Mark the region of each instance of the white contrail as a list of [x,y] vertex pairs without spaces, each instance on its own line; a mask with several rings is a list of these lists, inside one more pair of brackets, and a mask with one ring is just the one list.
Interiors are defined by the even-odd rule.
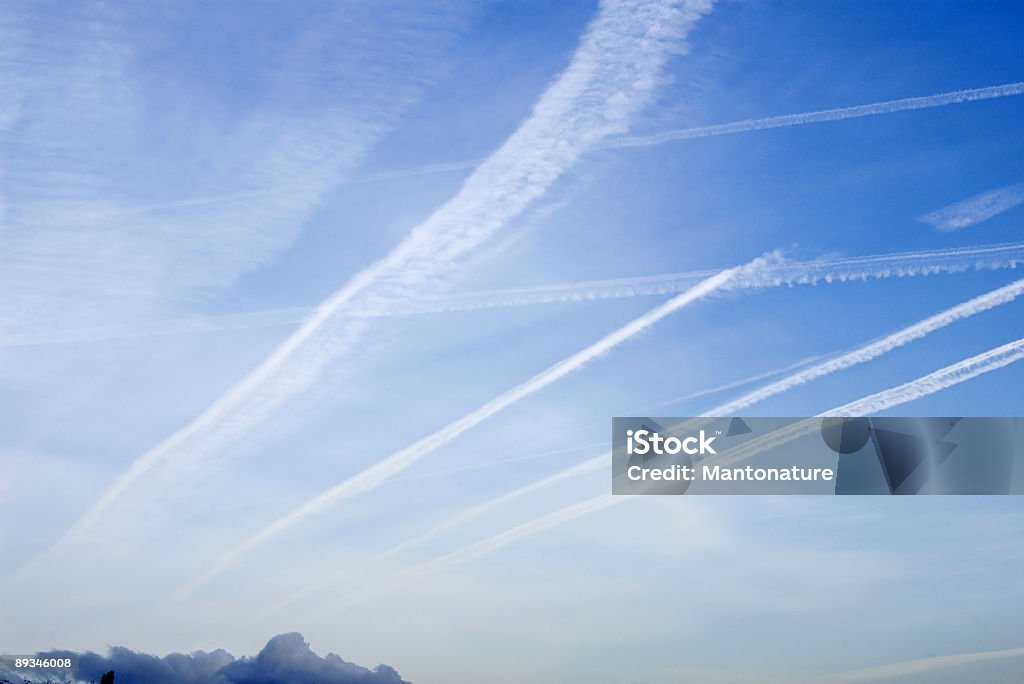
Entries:
[[[829,675],[812,680],[816,684],[854,684],[902,677],[980,662],[984,662],[1009,658],[1024,657],[1024,647],[1008,649],[930,657]],[[969,681],[969,676],[962,679]]]
[[[623,412],[619,415],[636,415],[645,414],[654,415],[649,412],[685,401],[717,393],[751,384],[758,381],[777,376],[798,368],[803,368],[823,358],[823,355],[813,355],[781,368],[777,368],[706,389],[696,391],[652,404],[642,408]],[[717,415],[709,411],[707,415]]]
[[409,293],[437,287],[439,278],[525,209],[582,156],[610,136],[626,131],[630,118],[646,104],[666,61],[702,14],[710,9],[710,2],[703,0],[669,3],[652,0],[605,2],[587,29],[565,70],[540,97],[529,117],[494,154],[480,164],[455,195],[416,228],[385,257],[362,271],[318,306],[305,323],[257,367],[194,420],[136,460],[103,493],[62,538],[77,538],[93,527],[103,513],[142,477],[161,465],[168,480],[197,467],[247,434],[253,427],[267,421],[278,407],[316,382],[326,366],[348,351],[368,329],[367,321],[345,319],[342,315],[348,308],[367,308],[378,302],[406,298]]
[[[986,270],[1013,269],[1024,262],[1024,242],[1018,242],[936,250],[803,260],[793,260],[778,254],[754,275],[731,282],[726,288],[735,290],[841,282],[865,281]],[[554,303],[560,303],[661,295],[678,293],[715,274],[714,270],[696,271],[619,279],[588,281],[572,284],[486,291],[435,298],[384,303],[379,310],[359,312],[365,316],[441,312]]]
[[735,278],[754,277],[764,260],[759,258],[746,265],[722,271],[615,330],[594,343],[566,358],[431,434],[383,459],[372,466],[313,497],[221,555],[209,570],[190,586],[187,591],[208,581],[238,561],[241,557],[305,519],[321,512],[343,500],[375,488],[428,454],[445,445],[466,431],[522,399],[531,395],[573,372],[673,313],[692,303],[707,297]]
[[588,475],[611,466],[611,454],[603,454],[565,469],[469,508],[445,520],[431,528],[373,557],[369,562],[358,568],[347,567],[325,576],[295,592],[275,607],[275,612],[326,586],[339,582],[342,578],[357,572],[367,572],[378,566],[388,559],[417,546],[421,545],[471,521],[487,512],[562,481]]
[[498,466],[561,455],[589,450],[593,450],[607,446],[605,441],[571,447],[548,450],[486,461],[478,463],[443,469],[426,471],[414,474],[408,474],[392,478],[391,482],[396,482],[423,479],[462,473],[483,469],[490,469]]
[[874,394],[836,408],[824,415],[851,416],[871,415],[931,394],[1009,365],[1024,358],[1024,338],[1022,338],[953,364],[915,380],[891,389]]
[[[914,380],[837,407],[814,418],[801,421],[754,440],[721,456],[711,457],[702,463],[728,465],[747,459],[770,448],[785,444],[820,429],[820,418],[828,415],[855,416],[874,414],[937,392],[1024,359],[1024,337],[1017,340],[955,363]],[[436,571],[471,561],[516,542],[593,512],[630,500],[632,496],[604,494],[577,503],[530,521],[523,523],[432,560],[415,565],[399,573],[383,578],[385,582],[416,578],[429,571]]]
[[404,574],[415,576],[425,572],[433,571],[468,562],[520,540],[558,526],[587,514],[598,511],[628,500],[628,497],[602,494],[566,507],[528,522],[513,527],[500,533],[461,548],[437,558],[418,565]]
[[722,455],[712,457],[701,463],[725,466],[746,460],[755,455],[790,442],[820,429],[821,423],[820,418],[827,416],[858,416],[871,415],[931,394],[1009,365],[1024,358],[1024,338],[1022,338],[950,365],[917,379],[832,409],[815,417],[802,420],[763,436],[752,440]]
[[602,494],[559,509],[553,512],[510,528],[441,556],[415,565],[374,582],[362,585],[360,595],[352,594],[341,597],[341,602],[350,602],[358,598],[364,598],[382,590],[386,584],[399,584],[405,581],[412,581],[426,574],[469,562],[519,541],[556,527],[591,513],[599,511],[630,500],[629,496],[615,496],[611,494]]
[[770,397],[816,379],[871,360],[960,320],[1012,301],[1024,293],[1024,278],[950,308],[844,354],[800,371],[748,393],[743,396],[713,408],[706,414],[713,416],[727,416]]
[[928,223],[943,231],[954,231],[982,222],[1024,203],[1024,183],[1018,183],[978,194],[920,217],[921,221]]
[[1024,94],[1024,81],[994,86],[961,90],[926,96],[907,98],[849,107],[837,108],[715,125],[666,132],[645,136],[623,138],[607,142],[603,147],[633,147],[653,145],[668,142],[760,130],[850,119],[905,111],[939,107],[948,105]]
[[[730,284],[729,289],[759,289],[764,287],[875,280],[988,270],[1013,269],[1024,262],[1024,242],[951,249],[819,259],[800,261],[781,258],[764,266],[760,279],[743,279]],[[371,308],[353,308],[343,314],[350,318],[361,318],[458,312],[484,309],[664,295],[681,292],[717,272],[706,270],[533,287],[463,293],[378,303]],[[294,325],[300,323],[313,312],[306,308],[287,308],[273,310],[200,317],[155,323],[151,322],[123,326],[7,335],[0,338],[0,347],[41,346],[70,343]]]

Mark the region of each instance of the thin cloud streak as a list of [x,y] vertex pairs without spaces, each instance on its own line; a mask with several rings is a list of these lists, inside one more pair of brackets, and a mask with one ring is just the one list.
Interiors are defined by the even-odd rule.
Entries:
[[626,501],[630,497],[603,494],[571,505],[535,519],[508,529],[502,532],[456,550],[438,558],[417,565],[402,574],[412,577],[425,573],[448,568],[471,561],[503,548],[513,543],[556,527],[586,515]]
[[814,680],[814,684],[853,684],[902,677],[975,663],[1019,657],[1024,657],[1024,647],[1008,649],[938,656],[833,674]]
[[[727,287],[732,290],[842,282],[854,282],[989,270],[1014,269],[1024,262],[1024,242],[949,249],[798,261],[780,258],[764,267],[760,280],[749,278],[733,282]],[[717,272],[706,270],[545,286],[462,293],[379,303],[374,308],[354,309],[344,313],[348,318],[371,318],[438,313],[453,313],[487,309],[666,295],[682,292]],[[193,334],[294,325],[299,324],[315,310],[294,306],[289,308],[120,326],[6,335],[0,338],[0,348],[96,342],[167,335]]]
[[441,287],[440,276],[454,271],[461,260],[522,212],[583,155],[610,136],[625,132],[633,115],[649,101],[663,65],[680,47],[691,27],[712,5],[695,0],[678,6],[647,0],[605,4],[586,30],[566,69],[540,97],[526,121],[468,178],[456,195],[410,232],[387,256],[364,269],[318,307],[305,323],[256,368],[187,425],[134,461],[102,494],[57,544],[67,539],[81,539],[122,495],[154,470],[161,468],[166,489],[184,474],[205,467],[214,456],[247,435],[252,428],[268,421],[280,406],[316,383],[327,366],[347,353],[368,331],[367,322],[345,319],[341,314],[361,302],[365,306]]
[[295,592],[275,607],[274,613],[325,587],[329,586],[356,572],[368,572],[403,552],[432,540],[462,526],[486,513],[530,494],[566,480],[591,474],[609,466],[611,462],[609,453],[587,460],[467,509],[377,555],[359,568],[346,567],[327,575]]
[[419,563],[380,579],[362,584],[360,593],[352,593],[343,596],[336,602],[346,605],[375,596],[391,587],[414,581],[427,574],[470,562],[520,541],[562,525],[584,516],[628,501],[632,497],[602,494],[581,501],[512,527],[433,559]]
[[411,475],[405,475],[393,478],[392,482],[415,480],[468,472],[483,469],[487,469],[511,463],[516,463],[589,450],[597,449],[605,446],[606,442],[602,441],[573,447],[549,450],[487,461],[480,463],[445,469],[428,471]]
[[740,121],[731,123],[666,132],[647,136],[631,137],[609,142],[605,147],[634,147],[654,145],[674,141],[769,129],[843,120],[913,110],[917,110],[1019,95],[1024,94],[1024,82],[1015,82],[994,86],[960,90],[926,96],[898,99],[869,104]]
[[962,229],[982,222],[1024,203],[1024,183],[1018,183],[987,191],[922,216],[919,220],[932,225],[941,231],[948,232]]
[[766,372],[757,374],[731,382],[715,386],[707,389],[701,390],[650,405],[638,410],[625,412],[621,415],[634,415],[669,406],[689,400],[717,393],[751,384],[757,381],[777,376],[798,368],[803,368],[821,359],[823,355],[813,355],[781,368],[777,368]]

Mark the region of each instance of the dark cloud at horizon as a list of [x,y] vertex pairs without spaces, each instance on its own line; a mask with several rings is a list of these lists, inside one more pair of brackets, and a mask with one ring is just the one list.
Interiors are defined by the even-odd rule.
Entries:
[[[78,654],[78,667],[73,682],[90,683],[99,682],[102,676],[109,671],[115,672],[115,684],[409,684],[391,666],[379,665],[373,670],[351,663],[332,653],[322,657],[313,652],[300,633],[286,633],[273,637],[256,656],[237,659],[222,648],[211,652],[197,651],[191,654],[173,653],[162,658],[123,647],[112,647],[107,656],[89,652]],[[9,672],[0,671],[0,682],[7,681],[17,684],[38,684],[49,680],[31,680]],[[77,654],[70,651],[51,651],[39,656],[57,657]]]

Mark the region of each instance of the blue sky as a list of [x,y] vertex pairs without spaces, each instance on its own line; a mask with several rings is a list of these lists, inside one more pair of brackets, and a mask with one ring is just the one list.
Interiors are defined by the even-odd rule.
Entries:
[[[698,415],[807,365],[834,358],[1018,279],[1024,211],[1024,96],[1016,94],[833,121],[641,145],[616,142],[699,127],[1021,82],[1018,3],[627,2],[359,3],[6,3],[0,10],[0,559],[0,640],[10,652],[120,645],[156,653],[218,648],[253,654],[274,634],[299,630],[316,649],[365,664],[387,662],[413,682],[740,682],[853,673],[838,681],[996,681],[1024,665],[1022,656],[985,659],[916,675],[894,665],[886,680],[857,670],[941,656],[1020,648],[1024,509],[1015,499],[828,500],[643,498],[550,525],[531,525],[609,490],[603,468],[532,489],[419,540],[445,521],[606,452],[610,418],[768,373],[768,377],[660,407],[656,414]],[[747,415],[812,415],[899,385],[1021,338],[1021,301],[1007,301],[743,409]],[[810,260],[941,251],[960,266],[930,275],[900,276],[871,261],[869,281],[762,287],[714,283],[644,329],[627,327],[674,296],[643,294],[636,277],[742,268],[739,281]],[[1024,364],[1010,364],[888,410],[905,415],[1024,415]],[[494,303],[494,291],[610,280],[625,296],[564,301],[402,315],[378,315],[456,294]],[[998,255],[977,260],[957,250],[1005,243]],[[631,330],[601,354],[580,352],[620,330]],[[573,358],[565,376],[544,371]]]

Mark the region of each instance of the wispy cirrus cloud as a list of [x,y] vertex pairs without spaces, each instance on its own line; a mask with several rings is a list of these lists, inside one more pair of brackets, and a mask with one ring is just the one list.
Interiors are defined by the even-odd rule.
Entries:
[[[41,3],[7,8],[15,39],[5,47],[20,94],[17,116],[0,144],[18,162],[5,169],[4,263],[0,273],[0,321],[8,335],[42,327],[139,319],[141,314],[214,292],[281,255],[328,197],[443,69],[443,49],[466,22],[457,8],[419,10],[411,3],[383,13],[362,5],[323,13],[315,27],[282,28],[271,43],[281,48],[271,59],[244,61],[267,28],[254,19],[252,43],[236,45],[242,56],[230,77],[247,79],[259,105],[242,109],[199,92],[186,64],[168,63],[162,50],[184,52],[194,30],[187,10],[163,19],[139,8],[77,5],[69,10]],[[191,193],[231,192],[239,199],[214,206],[180,206],[159,215],[138,215],[129,211],[141,201],[183,191]],[[338,33],[365,37],[342,46],[329,38]],[[245,192],[271,184],[282,192],[256,196]],[[165,90],[177,93],[172,111],[164,111]],[[386,54],[375,49],[376,40],[394,45]],[[209,27],[218,21],[216,13],[207,17]]]
[[955,231],[978,224],[1016,207],[1024,202],[1024,183],[1016,183],[981,193],[921,216],[919,220],[932,225],[942,231]]
[[808,680],[814,684],[853,684],[864,682],[883,681],[978,663],[1015,658],[1024,658],[1024,647],[1008,649],[935,656],[833,674]]

